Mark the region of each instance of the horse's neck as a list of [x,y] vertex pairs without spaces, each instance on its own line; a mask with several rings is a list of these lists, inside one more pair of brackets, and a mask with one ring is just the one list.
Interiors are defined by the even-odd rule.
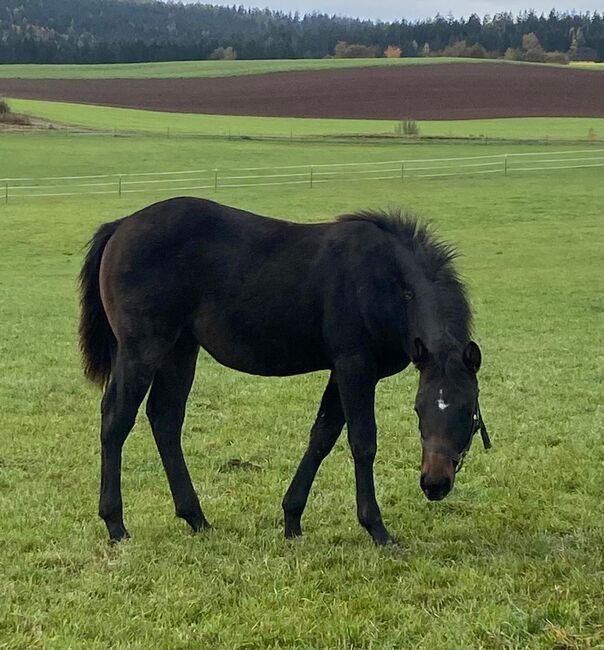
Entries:
[[434,292],[430,293],[426,292],[423,296],[419,296],[409,311],[409,346],[412,351],[415,339],[419,338],[431,353],[440,356],[446,355],[458,346],[452,334],[452,325],[447,322],[446,312]]

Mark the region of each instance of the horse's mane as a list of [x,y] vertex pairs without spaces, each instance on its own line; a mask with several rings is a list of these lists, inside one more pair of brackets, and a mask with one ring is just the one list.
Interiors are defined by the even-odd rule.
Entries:
[[461,254],[455,247],[438,239],[431,224],[419,222],[415,216],[401,209],[369,210],[340,216],[337,221],[343,222],[358,221],[368,222],[397,238],[408,252],[413,263],[405,264],[406,279],[413,287],[420,278],[427,281],[433,289],[428,296],[417,296],[418,300],[431,301],[435,299],[440,316],[443,337],[455,347],[459,348],[465,345],[471,337],[472,325],[472,314],[465,285],[460,278],[454,265],[454,260]]

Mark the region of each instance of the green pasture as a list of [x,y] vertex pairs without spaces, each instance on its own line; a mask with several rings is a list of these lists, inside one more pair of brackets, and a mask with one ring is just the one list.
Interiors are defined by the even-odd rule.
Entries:
[[[160,112],[69,103],[16,99],[10,99],[9,104],[13,110],[59,124],[72,125],[89,129],[120,132],[133,131],[166,135],[191,134],[225,137],[262,137],[271,136],[285,138],[348,136],[395,136],[400,123],[389,120],[318,119],[294,118],[273,118]],[[418,121],[419,137],[446,138],[478,138],[524,140],[551,140],[604,141],[604,122],[598,118],[545,118],[503,118],[499,119]]]
[[573,61],[569,62],[570,67],[598,70],[604,70],[604,62],[584,61]]
[[[246,168],[264,168],[301,165],[306,169],[313,165],[351,163],[377,163],[396,160],[419,161],[480,157],[475,160],[459,162],[482,163],[482,156],[497,156],[505,154],[534,154],[554,151],[563,155],[543,156],[549,160],[570,158],[568,165],[576,164],[571,159],[593,156],[601,157],[602,145],[586,144],[577,150],[577,144],[538,145],[533,143],[518,144],[500,143],[459,143],[433,142],[429,144],[385,141],[369,144],[357,141],[342,143],[298,142],[268,142],[251,139],[234,141],[220,140],[173,139],[164,137],[126,137],[72,136],[56,132],[51,134],[27,133],[3,134],[0,140],[3,155],[0,159],[0,201],[3,197],[3,179],[59,177],[51,186],[58,192],[63,188],[69,189],[74,182],[67,177],[90,175],[171,172],[217,169],[221,172]],[[510,177],[516,167],[525,167],[523,158],[512,156],[509,161]],[[165,193],[149,195],[152,199],[164,198]],[[531,180],[539,172],[529,172],[527,182]],[[327,184],[339,193],[342,186]],[[558,170],[563,175],[576,172],[571,170]],[[367,200],[375,206],[371,191]],[[519,179],[526,174],[518,172],[514,177]],[[285,187],[280,191],[290,193],[292,188]],[[532,155],[530,165],[538,165]],[[575,150],[589,153],[574,155]],[[379,188],[378,201],[383,188]],[[456,169],[447,167],[445,172]],[[219,193],[218,200],[225,198]]]
[[453,57],[402,57],[404,58],[314,59],[249,60],[230,60],[212,61],[208,60],[115,64],[6,64],[0,65],[0,78],[96,79],[113,78],[166,78],[215,77],[234,76],[305,70],[343,69],[349,68],[408,65],[423,65],[453,63],[473,63],[494,62],[508,64],[516,64],[520,63],[500,60]]
[[[99,392],[84,381],[78,362],[76,281],[85,243],[98,225],[142,207],[158,196],[23,199],[0,205],[0,312],[3,320],[0,341],[0,585],[0,648],[254,648],[571,650],[602,647],[601,360],[601,168],[451,178],[401,183],[393,181],[221,190],[206,196],[247,209],[300,221],[319,221],[358,208],[401,205],[433,221],[442,237],[460,246],[459,268],[468,283],[476,316],[476,337],[482,347],[481,406],[495,446],[488,454],[476,443],[452,493],[443,503],[428,503],[418,487],[419,440],[412,406],[417,377],[412,369],[382,382],[378,392],[379,449],[375,480],[386,524],[401,540],[401,547],[378,550],[356,522],[351,458],[343,437],[319,473],[305,516],[305,537],[293,543],[283,540],[280,502],[302,453],[327,373],[280,379],[252,377],[223,368],[202,353],[184,431],[185,452],[206,513],[216,528],[210,534],[194,535],[175,517],[165,478],[143,414],[125,446],[123,483],[126,521],[134,538],[116,547],[107,546],[104,525],[97,517]],[[398,147],[391,144],[278,143],[134,137],[128,139],[55,135],[0,135],[0,177],[66,175],[189,168],[203,161],[215,165],[278,165],[349,159],[388,159]],[[409,156],[467,156],[493,151],[535,151],[535,145],[458,144],[404,145]],[[224,467],[233,457],[254,463],[255,471]]]

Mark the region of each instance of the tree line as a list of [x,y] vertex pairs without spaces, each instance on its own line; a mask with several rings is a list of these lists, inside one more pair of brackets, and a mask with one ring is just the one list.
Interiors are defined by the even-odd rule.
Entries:
[[390,56],[393,52],[408,57],[432,55],[503,57],[530,60],[549,60],[544,53],[555,52],[561,62],[569,59],[602,61],[604,57],[604,18],[600,13],[561,13],[554,11],[541,15],[528,11],[516,16],[506,12],[492,16],[460,18],[437,16],[430,20],[380,22],[316,13],[302,15],[271,10],[151,1],[110,0],[4,0],[0,8],[0,63],[106,63],[229,58],[252,59],[319,58],[332,56]]

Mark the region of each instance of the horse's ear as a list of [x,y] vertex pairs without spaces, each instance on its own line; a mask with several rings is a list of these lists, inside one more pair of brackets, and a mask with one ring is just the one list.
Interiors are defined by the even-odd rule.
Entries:
[[413,343],[412,362],[417,366],[418,366],[424,363],[428,360],[428,351],[422,340],[419,338],[415,338]]
[[474,341],[470,341],[466,346],[463,352],[462,357],[464,363],[473,373],[477,373],[481,365],[481,361],[482,357],[480,349],[478,345]]

